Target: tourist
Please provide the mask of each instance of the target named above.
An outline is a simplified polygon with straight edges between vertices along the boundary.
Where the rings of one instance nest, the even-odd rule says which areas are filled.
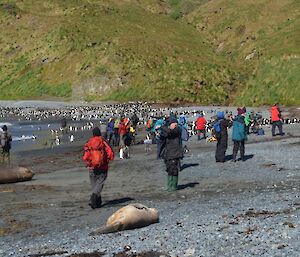
[[[170,115],[170,118],[166,121],[166,125],[162,126],[161,129],[162,134],[165,139],[164,146],[162,152],[162,157],[164,160],[166,166],[166,170],[168,174],[167,191],[171,192],[177,190],[179,170],[180,170],[180,159],[183,158],[183,152],[181,140],[181,132],[178,125],[176,117]]]
[[[204,113],[200,113],[198,118],[197,119],[196,123],[196,127],[198,139],[198,141],[202,139],[201,137],[201,133],[203,135],[203,139],[206,139],[206,126],[207,122],[203,114]]]
[[[0,161],[3,163],[9,163],[10,161],[10,153],[12,137],[11,136],[8,132],[8,129],[6,125],[5,124],[2,128],[2,131],[0,135],[1,139],[1,156]]]
[[[93,208],[91,209],[100,208],[102,203],[101,193],[106,179],[107,178],[108,166],[109,161],[114,160],[114,152],[106,141],[102,138],[100,129],[97,127],[92,130],[93,135],[85,145],[84,148],[85,153],[83,159],[89,169],[90,173],[89,178],[90,176],[90,181],[92,189],[92,193],[90,199],[89,205]]]
[[[216,148],[215,157],[216,162],[224,163],[225,161],[225,157],[228,144],[228,129],[231,125],[231,121],[227,119],[225,119],[224,114],[224,112],[218,112],[217,115],[217,121],[214,125],[213,133],[217,140],[217,144]]]
[[[232,161],[235,162],[236,160],[237,154],[239,150],[240,152],[240,156],[242,161],[245,161],[245,142],[247,139],[246,124],[245,126],[244,116],[246,112],[246,108],[238,108],[237,111],[238,111],[238,115],[233,119],[233,124],[232,139],[234,144],[233,147],[233,156]]]
[[[272,131],[272,135],[273,137],[276,136],[275,129],[276,131],[276,127],[278,127],[279,133],[279,135],[283,136],[284,134],[282,130],[282,123],[281,118],[282,118],[280,109],[279,108],[277,103],[275,103],[271,108],[271,115]]]

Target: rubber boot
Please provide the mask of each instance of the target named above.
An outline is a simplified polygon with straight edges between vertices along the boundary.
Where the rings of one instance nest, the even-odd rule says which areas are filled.
[[[175,176],[173,177],[174,181],[173,185],[175,192],[177,190],[178,182],[178,176]]]
[[[172,176],[169,176],[168,174],[167,181],[167,190],[165,190],[169,192],[172,191]]]
[[[171,183],[170,192],[173,192],[177,190],[178,178],[178,176],[171,176]]]

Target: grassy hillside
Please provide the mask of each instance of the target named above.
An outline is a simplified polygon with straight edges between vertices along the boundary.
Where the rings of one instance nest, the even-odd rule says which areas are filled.
[[[291,105],[300,105],[300,99],[300,1],[294,0],[266,0],[262,1],[252,0],[216,0],[207,3],[194,11],[188,15],[187,20],[198,30],[201,35],[209,40],[214,48],[218,55],[231,60],[244,71],[247,79],[235,101],[236,104],[243,104],[256,105],[267,104],[277,101]]]
[[[66,99],[83,99],[144,100],[190,102],[206,104],[267,104],[277,100],[289,104],[300,104],[299,65],[300,44],[299,25],[299,1],[285,0],[268,0],[264,1],[246,0],[109,0],[0,0],[0,99],[25,99],[62,97]]]

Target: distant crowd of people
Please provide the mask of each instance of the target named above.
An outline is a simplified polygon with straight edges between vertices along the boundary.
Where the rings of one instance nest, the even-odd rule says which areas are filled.
[[[118,148],[120,159],[129,158],[129,146],[136,143],[156,144],[156,155],[157,159],[163,159],[166,167],[167,177],[167,191],[172,192],[177,190],[178,182],[178,176],[181,169],[181,161],[185,152],[189,151],[186,143],[192,135],[197,135],[198,140],[216,141],[215,161],[219,163],[224,163],[228,146],[228,128],[232,128],[232,137],[233,143],[232,158],[232,162],[240,161],[245,161],[245,143],[250,132],[256,133],[259,135],[264,135],[264,131],[261,125],[266,124],[272,124],[272,136],[280,135],[284,135],[282,128],[283,120],[278,104],[274,104],[271,108],[270,112],[271,120],[263,119],[262,116],[253,112],[247,112],[246,107],[239,107],[235,116],[232,112],[222,111],[217,112],[215,116],[207,120],[203,111],[183,112],[178,113],[170,111],[168,114],[161,112],[151,112],[147,105],[140,104],[122,105],[120,114],[118,114],[108,106],[105,107],[107,121],[101,119],[99,127],[95,127],[91,121],[85,127],[92,130],[92,136],[84,146],[84,155],[83,159],[90,171],[90,181],[92,188],[92,192],[89,203],[92,208],[100,208],[102,203],[101,194],[105,181],[107,177],[108,165],[114,158],[113,146]],[[1,163],[9,163],[12,138],[8,132],[8,128],[5,124],[0,132],[1,146]],[[141,142],[136,142],[137,128],[141,129],[145,126],[147,137]],[[61,131],[63,134],[68,132],[73,127],[68,127],[66,118],[64,117],[61,122]],[[34,112],[30,111],[30,115],[38,115],[47,116],[53,114],[53,111],[40,111]],[[69,113],[78,118],[84,116],[77,112],[68,109]],[[80,110],[90,114],[91,108],[81,108]],[[196,116],[196,120],[189,122],[189,114]],[[13,111],[10,109],[5,109],[2,115]],[[96,117],[104,116],[91,112],[90,117],[94,115]],[[71,134],[70,141],[74,140],[73,134]],[[130,107],[130,111],[127,111],[126,107]],[[275,134],[278,127],[279,133]],[[241,157],[237,158],[239,152]],[[39,120],[41,116],[36,116]]]
[[[92,193],[89,204],[93,208],[97,208],[101,206],[101,193],[107,174],[108,166],[108,162],[114,159],[112,146],[119,146],[120,151],[134,142],[135,133],[140,120],[138,116],[134,113],[130,118],[119,115],[117,118],[111,117],[106,125],[101,123],[100,129],[94,128],[92,137],[85,146],[85,154],[84,159],[90,170],[90,179],[92,187]],[[146,124],[146,128],[148,132],[147,141],[157,145],[157,159],[163,159],[166,167],[167,177],[167,191],[172,192],[177,190],[178,182],[178,176],[181,169],[181,160],[184,156],[184,152],[188,150],[185,143],[189,139],[191,132],[189,129],[187,116],[183,113],[177,114],[172,113],[159,117],[154,117],[150,116]],[[225,113],[221,111],[217,113],[216,119],[208,125],[204,112],[199,112],[196,120],[192,126],[196,132],[198,141],[207,138],[207,131],[210,130],[213,138],[217,141],[215,155],[215,161],[224,164],[228,145],[228,128],[232,127],[233,152],[231,161],[235,162],[238,160],[245,161],[245,143],[250,132],[250,126],[256,126],[256,118],[254,112],[247,112],[246,107],[239,107],[235,116],[231,112],[225,118]],[[279,135],[284,135],[282,130],[281,111],[276,103],[271,109],[272,136],[276,136],[274,128],[279,127]],[[104,161],[99,157],[97,158],[90,153],[94,152],[98,152],[104,151]],[[262,135],[264,134],[263,129],[258,127],[255,132]],[[92,164],[95,158],[101,161],[99,165]],[[104,143],[98,143],[96,148],[94,142],[101,140],[102,137]],[[236,158],[240,152],[240,159]],[[121,160],[124,157],[120,155]]]

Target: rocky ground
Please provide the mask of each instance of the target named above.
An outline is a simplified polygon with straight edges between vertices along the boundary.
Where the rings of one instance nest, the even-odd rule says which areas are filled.
[[[287,136],[270,138],[270,129],[266,128],[266,136],[250,135],[246,147],[247,161],[230,162],[232,147],[231,140],[228,149],[228,161],[222,165],[214,162],[215,143],[198,142],[194,136],[187,144],[190,150],[182,161],[183,169],[179,176],[179,190],[175,193],[165,193],[166,175],[163,162],[155,158],[155,145],[151,145],[151,151],[146,153],[144,144],[131,147],[131,158],[126,160],[117,159],[111,163],[109,174],[103,193],[104,207],[93,211],[87,204],[90,192],[88,172],[81,161],[82,155],[82,147],[81,143],[59,148],[16,153],[15,157],[21,165],[29,167],[36,173],[32,181],[14,184],[0,185],[0,256],[126,256],[271,256],[300,256],[300,218],[300,180],[300,124],[283,126]],[[92,237],[87,234],[103,225],[110,215],[124,205],[136,202],[159,209],[160,215],[160,222],[145,228]]]

